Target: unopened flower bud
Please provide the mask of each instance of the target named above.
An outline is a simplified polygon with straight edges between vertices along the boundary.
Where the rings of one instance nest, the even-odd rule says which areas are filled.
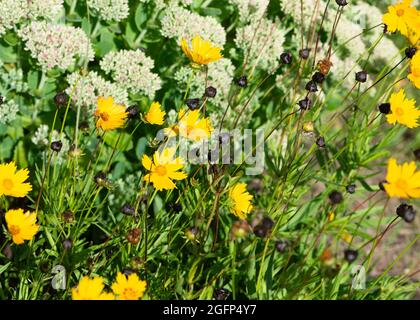
[[[213,98],[215,97],[217,93],[217,89],[212,86],[210,86],[205,89],[205,96],[209,98]]]
[[[68,99],[69,99],[68,95],[64,92],[59,92],[61,93],[57,93],[54,98],[54,102],[58,108],[59,107],[66,106],[68,103]]]
[[[196,98],[192,99],[190,99],[186,100],[186,103],[189,109],[193,111],[194,110],[196,110],[200,108],[200,99]]]
[[[237,79],[236,83],[239,87],[244,88],[246,88],[248,85],[248,81],[246,76],[242,76],[238,79]]]
[[[309,58],[310,53],[310,49],[306,48],[302,49],[299,52],[299,57],[305,60]]]
[[[291,64],[293,59],[292,55],[290,53],[286,52],[287,53],[282,53],[280,57],[281,60],[283,64]]]
[[[62,148],[63,144],[61,141],[53,141],[51,144],[51,150],[55,151],[56,152],[60,152]]]

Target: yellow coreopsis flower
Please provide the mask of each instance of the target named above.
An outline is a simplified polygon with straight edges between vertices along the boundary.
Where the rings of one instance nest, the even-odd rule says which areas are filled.
[[[418,51],[414,56],[411,61],[410,66],[410,73],[408,76],[408,78],[413,84],[417,89],[420,89],[420,52]]]
[[[402,165],[398,165],[396,158],[390,158],[388,164],[388,170],[386,178],[386,183],[384,183],[384,187],[386,191],[390,197],[398,197],[407,199],[410,198],[420,198],[420,171],[416,171],[416,162],[405,163]]]
[[[399,123],[408,127],[409,128],[413,128],[418,127],[417,119],[420,117],[420,110],[416,109],[415,104],[415,99],[405,99],[405,92],[403,88],[397,93],[392,94],[390,100],[391,114],[386,115],[388,123],[392,124]]]
[[[161,110],[161,106],[159,102],[153,102],[150,107],[149,111],[145,114],[144,118],[148,123],[153,124],[162,125],[164,122],[164,117],[166,113],[166,112]]]
[[[17,169],[16,165],[13,161],[7,164],[0,164],[0,196],[4,195],[8,196],[17,197],[25,197],[32,189],[31,183],[25,183],[29,176],[29,172],[27,168],[16,171]]]
[[[117,299],[122,300],[136,300],[140,299],[143,295],[146,289],[146,285],[147,285],[146,281],[140,280],[136,273],[132,273],[127,277],[118,271],[115,283],[111,287],[114,293],[117,297]]]
[[[418,15],[417,10],[413,7],[411,7],[413,0],[404,0],[397,4],[388,7],[388,11],[383,17],[383,23],[387,25],[387,29],[391,32],[400,31],[402,35],[408,36],[409,30],[411,29],[415,30],[416,19],[418,19]]]
[[[147,155],[143,155],[142,164],[149,173],[145,175],[144,180],[152,183],[157,190],[171,190],[177,187],[172,180],[184,180],[187,176],[184,172],[180,171],[184,166],[182,159],[180,157],[176,158],[175,157],[176,148],[167,148],[160,152],[156,151],[153,157],[153,162]]]
[[[246,183],[236,183],[229,191],[229,196],[231,203],[231,213],[235,215],[241,219],[245,219],[247,214],[253,209],[251,202],[253,197],[246,189]]]
[[[96,127],[101,129],[105,131],[116,129],[124,126],[125,121],[128,115],[124,106],[115,103],[112,97],[105,98],[100,96],[98,99],[97,108],[94,115],[98,117],[96,124]]]
[[[197,35],[192,39],[190,48],[187,41],[184,37],[181,41],[181,47],[186,56],[190,59],[194,67],[198,67],[202,65],[206,65],[212,62],[214,62],[222,58],[221,49],[215,46],[209,41],[203,39]]]
[[[197,142],[210,137],[212,130],[213,132],[209,118],[200,118],[200,110],[195,110],[191,111],[184,109],[180,109],[178,116],[178,123],[172,131],[179,133],[181,136]]]
[[[23,244],[25,240],[31,240],[38,231],[40,226],[36,224],[36,213],[25,212],[21,209],[17,209],[15,210],[10,210],[6,212],[5,216],[7,227],[12,239],[15,244]]]
[[[76,287],[72,289],[72,299],[75,300],[114,300],[115,298],[113,294],[109,293],[103,291],[104,288],[103,279],[102,277],[95,277],[92,279],[86,276],[84,276]]]

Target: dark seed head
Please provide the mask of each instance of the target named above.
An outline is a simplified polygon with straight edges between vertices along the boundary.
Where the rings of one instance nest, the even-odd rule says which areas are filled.
[[[418,50],[414,47],[410,47],[405,50],[405,54],[407,58],[412,59],[416,53],[417,51]]]
[[[257,225],[253,230],[255,235],[258,237],[263,238],[267,235],[267,231],[266,228],[265,228],[261,225]]]
[[[64,92],[59,92],[61,93],[57,93],[54,98],[54,103],[55,103],[57,107],[61,107],[67,105],[68,103],[68,95]]]
[[[178,213],[180,213],[182,211],[182,207],[181,203],[177,202],[178,203],[172,202],[168,202],[165,207],[167,211],[167,212],[171,212],[173,209],[173,212]]]
[[[385,191],[385,189],[384,184],[388,182],[385,180],[382,181],[381,180],[378,184],[378,186],[381,191]]]
[[[310,81],[306,84],[305,89],[310,92],[317,92],[318,90],[317,85],[315,81],[312,80]]]
[[[390,103],[383,103],[378,106],[379,111],[383,114],[389,114],[391,112],[391,108]]]
[[[63,145],[61,141],[53,141],[51,144],[51,149],[56,152],[60,152],[62,148]]]
[[[210,86],[205,89],[205,96],[209,98],[213,98],[215,97],[217,93],[217,89],[212,86]]]
[[[126,215],[133,215],[135,214],[135,210],[130,204],[126,203],[125,203],[121,209],[121,212]]]
[[[72,248],[73,243],[71,239],[69,238],[65,239],[64,239],[62,243],[63,244],[63,248],[66,250],[68,250]]]
[[[128,277],[129,276],[132,274],[133,274],[136,272],[132,269],[130,268],[126,268],[122,270],[122,272],[124,275]]]
[[[358,255],[358,251],[350,249],[348,249],[344,251],[344,256],[346,261],[350,263],[354,262],[357,259]]]
[[[415,211],[413,206],[403,203],[399,205],[396,210],[397,215],[404,219],[407,223],[410,223],[414,221],[416,212]]]
[[[4,102],[4,97],[0,95],[0,104],[1,106]]]
[[[196,98],[192,99],[185,100],[187,105],[190,110],[196,110],[200,108],[200,99]]]
[[[84,121],[80,122],[79,126],[79,130],[83,132],[83,133],[87,133],[89,129],[89,123],[87,121]]]
[[[236,83],[238,86],[242,88],[246,88],[248,85],[248,81],[246,76],[241,76],[241,77],[237,79]]]
[[[416,149],[413,153],[417,161],[420,161],[420,149]]]
[[[366,71],[359,71],[361,72],[357,72],[355,77],[356,81],[360,82],[361,83],[365,83],[367,81],[367,77],[368,75]]]
[[[305,49],[301,49],[299,52],[299,57],[305,60],[309,58],[310,53],[310,49],[308,48],[303,48]]]
[[[138,106],[131,106],[127,108],[126,111],[128,113],[128,117],[129,119],[133,119],[137,117],[139,113],[139,111],[137,107]]]
[[[346,6],[348,4],[347,1],[348,0],[336,0],[336,3],[340,6]]]
[[[319,84],[322,84],[325,79],[325,75],[322,73],[318,71],[314,73],[312,77],[312,80]]]
[[[317,138],[316,143],[318,147],[323,148],[326,146],[324,137],[321,136]]]
[[[346,191],[351,194],[355,193],[356,189],[356,185],[355,184],[351,184],[347,186],[346,187]]]
[[[291,64],[293,59],[293,58],[291,54],[287,52],[281,54],[280,58],[283,64]]]
[[[62,216],[65,223],[73,223],[74,221],[74,215],[72,211],[68,210],[67,210],[63,212]]]
[[[138,228],[134,228],[127,233],[126,238],[129,243],[134,244],[134,245],[139,243],[140,239],[141,230]]]
[[[221,288],[219,288],[214,290],[214,299],[217,300],[225,300],[229,297],[231,293],[227,289]]]
[[[343,200],[343,196],[339,191],[335,190],[328,195],[328,196],[332,204],[338,204],[342,202]]]
[[[307,97],[305,98],[304,99],[299,101],[298,104],[301,110],[307,110],[311,108],[312,106],[312,100]]]
[[[278,240],[280,241],[276,241],[275,246],[276,250],[280,253],[284,253],[286,251],[288,244],[288,242],[283,240]]]
[[[13,253],[12,246],[10,244],[6,244],[6,245],[3,250],[2,252],[8,260],[11,260],[13,257]]]
[[[102,186],[106,184],[107,180],[106,175],[104,172],[99,172],[94,176],[94,180],[97,184]]]
[[[182,207],[181,203],[177,202],[178,203],[174,203],[172,207],[175,213],[180,213],[182,211]]]
[[[134,257],[130,262],[131,267],[138,270],[144,263],[144,259],[140,257]]]
[[[269,217],[265,217],[261,222],[262,227],[266,229],[267,231],[271,230],[274,225],[274,221],[270,218]]]

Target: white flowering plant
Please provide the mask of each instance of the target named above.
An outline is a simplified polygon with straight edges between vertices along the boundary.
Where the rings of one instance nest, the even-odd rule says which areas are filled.
[[[142,299],[411,299],[418,294],[419,274],[419,220],[415,217],[420,197],[419,81],[420,77],[419,22],[418,1],[326,0],[0,0],[0,299]],[[136,295],[127,296],[118,279],[119,272]]]

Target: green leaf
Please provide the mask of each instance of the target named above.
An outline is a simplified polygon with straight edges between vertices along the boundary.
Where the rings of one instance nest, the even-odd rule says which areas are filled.
[[[81,27],[84,32],[88,35],[90,35],[91,34],[92,26],[87,17],[84,17],[82,20]]]
[[[36,71],[30,71],[29,73],[28,71],[27,83],[30,90],[30,91],[34,91],[37,90],[39,79],[39,73]]]
[[[144,137],[143,137],[138,140],[136,148],[136,153],[137,159],[141,159],[146,149],[148,143],[146,138]]]
[[[6,271],[11,264],[11,262],[9,262],[4,265],[0,267],[0,274],[1,274]]]
[[[107,132],[104,137],[104,142],[112,148],[116,147],[115,148],[120,151],[127,151],[132,149],[133,148],[133,144],[132,137],[127,133],[122,133],[124,132],[119,133],[115,131],[112,132]],[[117,143],[118,140],[118,145]]]
[[[100,42],[95,45],[96,49],[96,53],[101,57],[102,57],[107,53],[115,49],[116,49],[116,47],[114,41],[113,34],[108,31],[108,29],[104,28],[101,31],[100,38]]]
[[[2,38],[6,41],[5,42],[12,46],[14,46],[18,43],[19,39],[15,33],[10,33],[6,34],[7,35]]]
[[[144,9],[143,5],[141,4],[139,4],[136,10],[135,15],[135,22],[136,26],[139,31],[142,31],[142,25],[146,22],[148,18],[147,13]]]

